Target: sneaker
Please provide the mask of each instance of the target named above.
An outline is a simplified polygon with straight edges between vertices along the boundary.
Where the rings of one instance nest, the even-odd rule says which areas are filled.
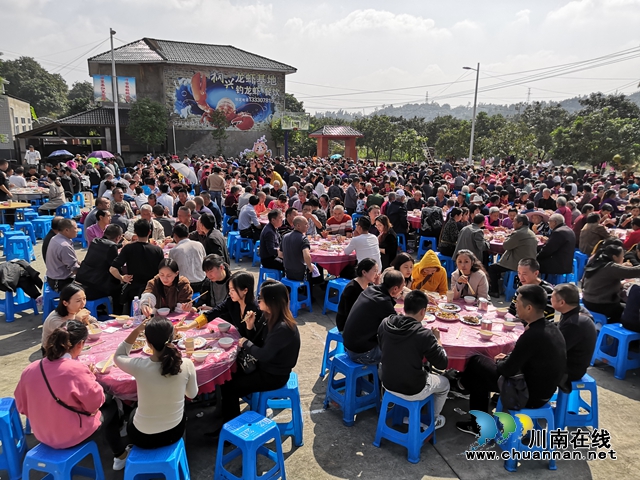
[[[462,399],[469,400],[469,395],[467,391],[460,383],[459,379],[451,379],[450,382],[450,389],[449,393],[457,397]]]
[[[446,421],[446,418],[442,415],[437,415],[435,421],[435,428],[436,430],[441,428],[445,425]]]
[[[124,469],[128,455],[132,447],[130,445],[126,447],[125,452],[122,459],[122,457],[114,457],[113,466],[113,470],[115,471],[119,471]]]
[[[456,423],[456,428],[462,432],[474,435],[479,435],[480,431],[479,428],[474,420],[469,420],[465,421],[461,421]]]

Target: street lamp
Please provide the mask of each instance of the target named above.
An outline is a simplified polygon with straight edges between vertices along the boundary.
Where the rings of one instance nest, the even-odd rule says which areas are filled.
[[[472,121],[472,126],[471,133],[469,154],[468,163],[473,166],[473,156],[474,138],[475,130],[476,112],[477,102],[478,88],[479,76],[480,64],[478,63],[476,69],[469,67],[463,67],[463,69],[470,70],[475,70],[477,74],[476,75],[476,81],[474,99]]]
[[[112,77],[112,89],[114,108],[115,129],[116,137],[116,153],[120,154],[121,150],[120,130],[119,119],[119,104],[117,86],[116,66],[114,53],[113,38],[116,33],[113,29],[110,28],[111,55]]]

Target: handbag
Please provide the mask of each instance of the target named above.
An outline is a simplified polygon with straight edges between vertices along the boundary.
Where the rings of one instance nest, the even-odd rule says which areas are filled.
[[[249,374],[254,372],[257,368],[257,359],[246,350],[243,346],[239,351],[237,357],[237,362],[242,369],[245,374]]]
[[[40,369],[46,385],[52,397],[59,405],[68,410],[74,413],[78,414],[80,424],[80,428],[82,428],[82,419],[81,415],[90,417],[94,415],[94,414],[85,411],[79,410],[73,407],[68,405],[55,395],[49,383],[44,371],[42,358],[39,363]]]
[[[500,393],[500,398],[503,408],[507,410],[520,410],[525,407],[529,399],[529,391],[523,374],[517,374],[511,377],[500,376],[498,380],[498,385]]]

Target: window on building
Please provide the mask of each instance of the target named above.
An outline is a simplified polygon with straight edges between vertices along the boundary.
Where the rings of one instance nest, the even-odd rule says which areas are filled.
[[[21,119],[21,122],[22,124],[26,124],[26,120],[23,116]]]
[[[15,124],[18,124],[19,122],[19,118],[17,117],[15,117]]]
[[[20,127],[21,126],[17,125],[15,127],[15,133],[18,134],[20,133]]]
[[[27,128],[26,129],[26,125],[23,125],[22,127],[22,131],[25,132],[26,132]]]

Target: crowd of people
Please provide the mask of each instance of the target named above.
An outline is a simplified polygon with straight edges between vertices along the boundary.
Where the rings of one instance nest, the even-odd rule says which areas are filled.
[[[625,293],[620,280],[640,278],[640,258],[635,240],[640,240],[640,199],[634,175],[585,171],[539,163],[529,165],[511,158],[474,166],[449,161],[398,165],[346,159],[295,158],[239,159],[187,156],[182,160],[199,182],[191,183],[168,165],[180,159],[148,156],[125,171],[118,157],[93,165],[84,158],[26,173],[27,177],[49,187],[53,200],[92,186],[98,191],[94,207],[77,219],[55,217],[42,249],[48,286],[61,295],[59,305],[43,323],[43,360],[26,367],[15,394],[20,411],[29,417],[36,437],[57,449],[82,442],[103,431],[114,454],[114,469],[123,468],[128,450],[117,433],[126,417],[129,443],[150,449],[175,442],[185,429],[184,398],[197,395],[194,365],[173,346],[174,327],[158,317],[135,328],[114,354],[117,366],[137,379],[138,403],[124,415],[104,393],[87,367],[75,362],[88,335],[87,325],[97,321],[84,309],[85,301],[110,296],[116,313],[128,313],[137,299],[146,318],[158,309],[203,314],[176,329],[198,328],[217,317],[232,323],[241,334],[240,348],[257,360],[258,369],[248,374],[240,368],[222,387],[221,423],[240,415],[239,399],[253,392],[276,389],[286,384],[300,351],[300,337],[289,307],[289,294],[282,282],[266,281],[256,299],[254,275],[232,269],[224,231],[236,229],[241,237],[260,242],[259,254],[262,267],[282,271],[290,280],[309,281],[313,290],[326,289],[327,280],[322,266],[313,263],[310,238],[345,237],[344,254],[355,252],[357,262],[339,273],[349,281],[340,298],[336,320],[347,354],[355,363],[379,365],[383,388],[409,400],[422,400],[433,393],[436,428],[444,426],[443,407],[449,391],[469,398],[470,409],[489,411],[490,392],[500,392],[499,378],[523,373],[529,392],[528,409],[546,404],[558,387],[566,390],[587,371],[598,333],[589,311],[600,313],[632,330],[640,331],[640,285]],[[514,272],[516,294],[507,300],[511,314],[527,326],[509,355],[470,357],[463,372],[447,369],[448,359],[437,328],[421,327],[431,293],[443,295],[450,289],[454,297],[499,298],[508,272]],[[132,342],[143,330],[154,355],[143,358],[129,357]],[[565,280],[574,273],[575,249],[589,256],[583,279]],[[89,247],[82,262],[73,245],[80,223]],[[419,259],[412,256],[424,236],[436,241]],[[456,424],[462,432],[479,433],[472,419]],[[7,165],[0,162],[0,182],[10,193]],[[454,270],[448,273],[441,258],[451,257]],[[49,408],[67,410],[59,417],[45,414]],[[492,251],[492,239],[500,239],[501,254]],[[624,242],[613,228],[629,231]],[[396,313],[395,304],[402,297],[403,314]],[[64,177],[76,178],[68,191]],[[60,427],[77,422],[79,429]],[[398,248],[401,236],[408,248]]]

